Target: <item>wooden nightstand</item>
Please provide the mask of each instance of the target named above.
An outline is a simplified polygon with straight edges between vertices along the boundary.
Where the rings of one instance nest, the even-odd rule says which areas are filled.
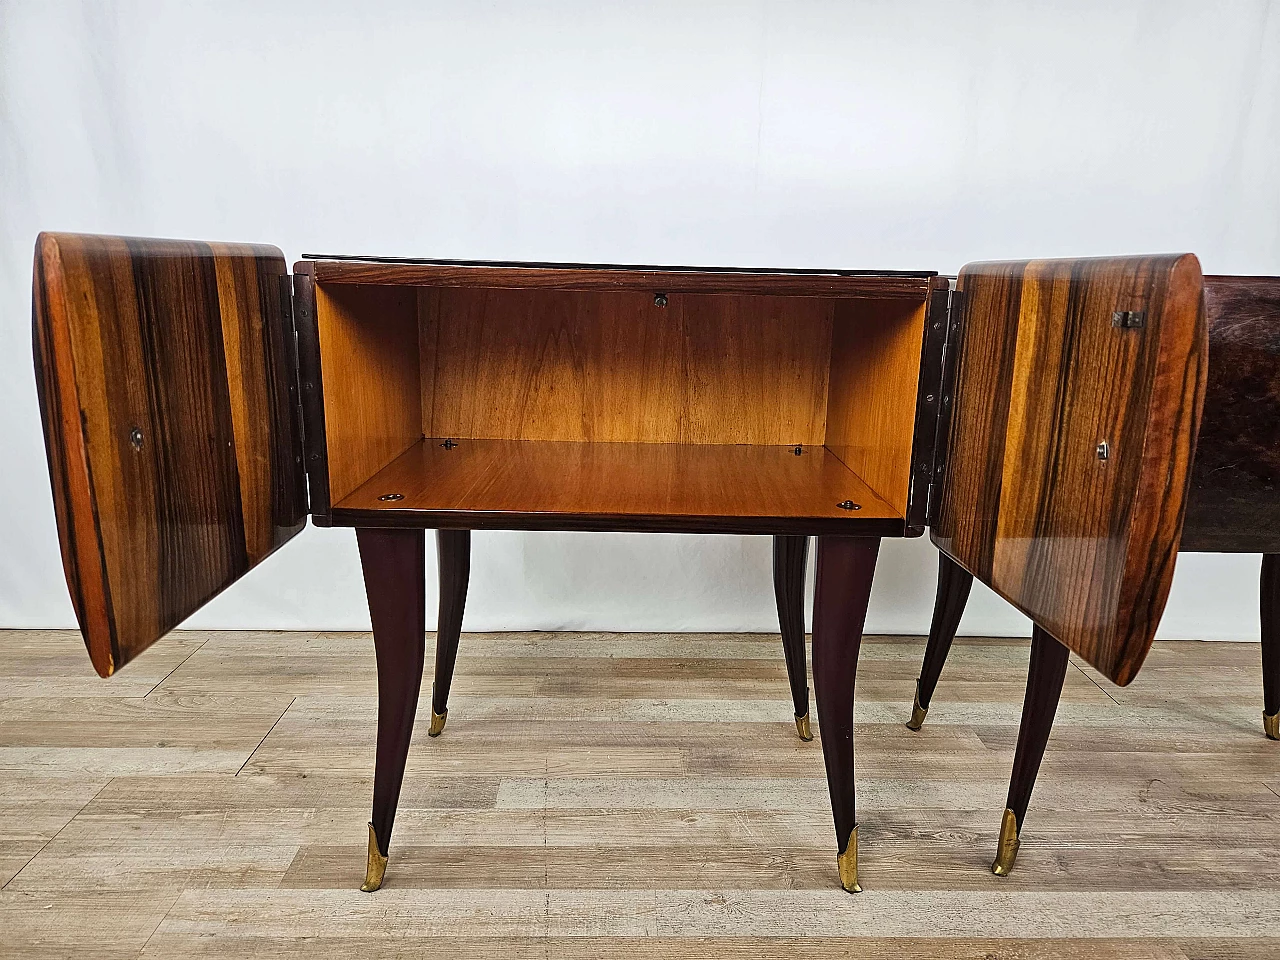
[[[969,265],[953,283],[928,272],[800,271],[493,263],[322,257],[287,266],[276,248],[49,234],[37,240],[34,281],[36,365],[67,582],[92,661],[104,677],[116,670],[312,522],[357,529],[379,665],[378,751],[366,889],[381,884],[425,656],[424,529],[457,532],[441,540],[449,614],[460,622],[467,532],[474,529],[651,531],[818,536],[813,677],[844,888],[857,890],[852,730],[854,673],[880,538],[932,534],[939,547],[1115,682],[1128,683],[1143,661],[1162,611],[1178,547],[1205,380],[1205,326],[1200,268],[1192,255]]]

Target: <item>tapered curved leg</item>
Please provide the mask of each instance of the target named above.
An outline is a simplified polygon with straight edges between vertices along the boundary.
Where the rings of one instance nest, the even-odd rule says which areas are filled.
[[[425,659],[425,536],[423,530],[390,530],[363,528],[356,531],[373,631],[378,675],[378,722],[373,804],[366,879],[361,889],[369,893],[381,887],[417,707]]]
[[[857,874],[857,824],[855,804],[853,725],[855,676],[862,635],[879,546],[879,538],[819,536],[817,548],[817,573],[813,633],[813,670],[823,753],[839,852],[837,860],[841,886],[848,892],[860,892]]]
[[[785,661],[792,694],[796,727],[801,740],[812,741],[809,713],[809,691],[807,679],[803,598],[808,545],[808,536],[779,536],[773,538],[773,570],[775,594]]]
[[[1263,554],[1260,582],[1260,607],[1262,662],[1264,694],[1263,725],[1267,737],[1273,740],[1280,740],[1280,554]]]
[[[973,576],[940,551],[938,583],[932,622],[916,691],[912,714],[906,727],[919,731],[925,719],[931,699],[951,647],[972,586]]]
[[[443,731],[447,718],[447,705],[457,655],[469,580],[471,531],[467,530],[442,530],[436,530],[439,583],[439,609],[435,659],[435,674],[432,692],[432,716],[428,736],[436,737]]]
[[[997,853],[991,871],[999,876],[1008,875],[1014,865],[1019,845],[1019,835],[1053,723],[1069,661],[1069,650],[1038,625],[1033,630],[1029,670],[1021,722],[1005,812],[1003,816]]]

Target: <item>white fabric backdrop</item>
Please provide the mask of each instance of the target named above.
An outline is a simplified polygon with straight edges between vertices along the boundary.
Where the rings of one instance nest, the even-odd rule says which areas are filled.
[[[957,270],[965,260],[1194,250],[1208,272],[1280,274],[1280,4],[1264,2],[882,3],[267,3],[30,2],[0,4],[0,627],[74,624],[60,568],[30,360],[29,293],[32,240],[43,229],[278,243],[290,259],[310,251],[510,259]],[[775,630],[767,538],[536,534],[477,534],[466,629]],[[367,628],[352,532],[310,529],[190,622],[199,627]],[[1257,557],[1182,557],[1162,635],[1256,638]],[[936,555],[927,541],[885,542],[867,626],[878,632],[927,631]],[[990,593],[976,589],[962,632],[1025,635],[1028,623]]]

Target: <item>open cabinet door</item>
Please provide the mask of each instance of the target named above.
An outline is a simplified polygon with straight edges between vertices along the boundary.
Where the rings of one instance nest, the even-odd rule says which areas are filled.
[[[941,550],[1117,684],[1129,683],[1145,658],[1164,607],[1178,550],[1205,383],[1207,345],[1200,266],[1192,254],[1147,257],[983,263],[965,266],[958,279],[960,341],[944,486],[931,537]]]
[[[90,657],[102,677],[117,670],[302,529],[306,519],[306,499],[296,398],[293,330],[284,257],[276,247],[43,233],[36,241],[33,286],[33,333],[36,373],[65,576]]]

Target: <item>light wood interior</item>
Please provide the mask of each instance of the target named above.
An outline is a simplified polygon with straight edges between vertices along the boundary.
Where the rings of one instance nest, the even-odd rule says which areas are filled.
[[[797,456],[795,447],[773,445],[487,440],[461,440],[449,446],[434,438],[420,441],[341,502],[342,509],[520,514],[541,513],[605,517],[794,519],[811,518],[843,519],[854,514],[860,520],[898,519],[902,517],[824,446],[807,447]],[[837,506],[846,500],[858,504],[856,514]],[[402,498],[391,502],[378,499],[389,494]]]
[[[342,285],[316,285],[316,318],[319,336],[331,500],[336,503],[422,437],[421,394],[416,297],[414,288]]]
[[[502,439],[732,444],[819,444],[823,443],[833,302],[829,299],[733,295],[671,295],[666,307],[655,306],[654,294],[448,288],[421,291],[423,381],[435,387],[423,393],[423,423],[426,436]]]
[[[830,355],[829,391],[826,409],[825,445],[903,515],[907,509],[925,304],[902,300],[836,301]]]
[[[668,295],[663,306],[652,292],[319,284],[316,288],[331,504],[338,508],[378,509],[365,495],[389,483],[424,510],[507,510],[582,512],[710,511],[725,516],[829,516],[839,499],[872,500],[900,519],[906,512],[925,309],[923,300],[696,293]],[[437,444],[416,445],[422,438],[459,439],[468,455],[436,456]],[[559,444],[626,446],[613,452],[563,448]],[[691,494],[684,503],[671,499],[676,483]],[[776,454],[797,445],[804,453],[787,461]],[[513,440],[558,444],[531,451]],[[697,470],[706,471],[705,496],[697,493]],[[407,501],[381,504],[384,509],[410,509]],[[564,481],[568,464],[576,465],[573,483]],[[832,501],[834,488],[856,491]],[[714,447],[742,447],[736,455]],[[607,496],[593,487],[610,484]],[[521,490],[513,500],[501,491]]]

